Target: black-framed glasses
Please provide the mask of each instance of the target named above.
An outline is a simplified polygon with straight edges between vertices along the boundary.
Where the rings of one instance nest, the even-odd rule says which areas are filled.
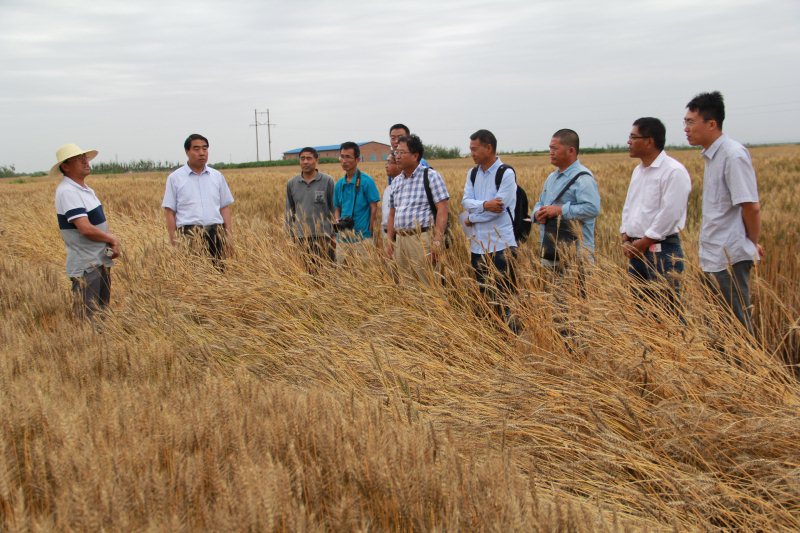
[[[650,136],[646,136],[636,135],[630,134],[628,137],[629,140],[643,139],[650,138]]]

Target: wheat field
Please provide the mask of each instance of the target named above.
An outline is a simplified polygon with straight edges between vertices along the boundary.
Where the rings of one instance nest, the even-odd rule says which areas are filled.
[[[308,275],[301,252],[286,239],[281,225],[286,181],[297,169],[282,167],[225,171],[234,196],[235,252],[223,274],[186,248],[169,246],[160,206],[166,173],[88,177],[124,250],[114,270],[111,312],[96,327],[72,319],[64,254],[52,203],[56,182],[45,178],[0,186],[0,531],[96,530],[132,531],[246,530],[253,531],[703,531],[707,530],[788,531],[800,529],[800,334],[800,257],[796,207],[800,199],[800,146],[752,149],[762,202],[762,242],[768,255],[753,273],[756,333],[749,338],[728,314],[713,305],[696,266],[703,162],[696,150],[675,152],[694,178],[684,242],[687,264],[683,290],[685,324],[651,303],[635,305],[616,233],[633,162],[624,154],[588,155],[580,159],[597,175],[603,204],[597,227],[598,261],[588,272],[585,299],[569,281],[555,289],[535,260],[537,249],[528,242],[519,257],[519,294],[508,303],[524,329],[517,337],[496,317],[473,281],[463,234],[447,253],[444,285],[424,286],[396,276],[377,251],[365,262],[345,268],[331,265]],[[534,202],[551,167],[546,157],[506,157]],[[470,159],[431,162],[445,176],[456,213]],[[385,185],[382,164],[366,162],[361,168]],[[321,170],[340,176],[337,166],[322,165]]]

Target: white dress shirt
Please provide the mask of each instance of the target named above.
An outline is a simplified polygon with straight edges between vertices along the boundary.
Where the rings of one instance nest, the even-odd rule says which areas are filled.
[[[623,208],[620,232],[635,238],[647,237],[657,241],[663,240],[668,236],[680,232],[685,226],[688,196],[691,190],[691,180],[688,172],[682,164],[662,151],[652,163],[646,167],[641,163],[634,169]]]
[[[199,174],[193,172],[187,164],[172,172],[168,177],[162,204],[162,208],[168,208],[176,213],[176,223],[178,228],[188,225],[197,225],[206,226],[216,224],[222,224],[223,220],[220,209],[232,204],[234,200],[225,178],[220,172],[208,166]]]

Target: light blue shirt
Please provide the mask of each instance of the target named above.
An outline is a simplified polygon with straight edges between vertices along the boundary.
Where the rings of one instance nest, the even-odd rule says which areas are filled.
[[[598,187],[592,174],[581,176],[564,194],[559,200],[562,210],[562,218],[566,220],[581,220],[583,247],[593,252],[594,248],[595,219],[600,214],[601,202]],[[552,205],[555,198],[573,177],[580,172],[591,172],[577,160],[562,172],[557,169],[548,176],[544,184],[543,191],[533,209],[531,217],[543,206]],[[540,225],[540,242],[544,241],[544,225]]]
[[[509,167],[503,175],[499,190],[496,186],[495,178],[497,169],[503,164],[499,158],[485,171],[478,165],[474,187],[471,180],[472,169],[468,170],[461,204],[468,214],[469,221],[473,223],[474,234],[470,243],[471,253],[482,254],[499,251],[507,248],[516,246],[513,229],[513,223],[509,211],[513,214],[516,203],[516,180],[514,171]],[[499,213],[484,210],[483,203],[496,198],[501,199],[506,209]]]

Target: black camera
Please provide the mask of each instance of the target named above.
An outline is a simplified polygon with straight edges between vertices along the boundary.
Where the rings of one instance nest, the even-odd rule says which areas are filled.
[[[354,221],[352,217],[341,217],[339,221],[333,224],[334,231],[341,232],[354,229]]]

